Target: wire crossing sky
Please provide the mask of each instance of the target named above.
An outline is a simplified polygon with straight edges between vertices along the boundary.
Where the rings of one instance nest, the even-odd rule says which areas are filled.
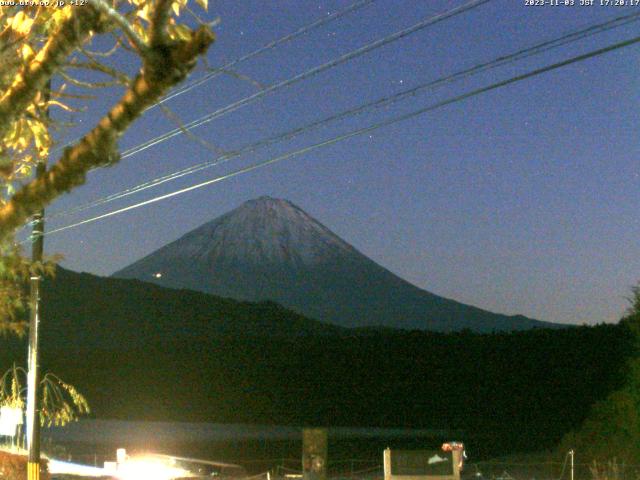
[[[53,219],[81,212],[93,207],[105,204],[182,177],[215,166],[244,154],[250,153],[259,148],[281,141],[290,139],[330,122],[363,112],[372,108],[379,108],[413,96],[425,90],[434,88],[481,72],[487,69],[496,67],[553,49],[598,33],[636,21],[640,18],[640,11],[614,18],[562,36],[510,54],[456,73],[397,93],[389,97],[385,97],[314,122],[240,148],[231,153],[222,155],[214,159],[203,162],[155,179],[147,181],[141,184],[65,211],[49,215],[47,219]],[[55,229],[60,231],[68,227]]]
[[[189,92],[222,74],[229,71],[241,63],[258,56],[278,46],[290,41],[315,29],[337,20],[346,15],[366,6],[375,0],[360,0],[341,10],[322,17],[298,29],[291,33],[269,43],[251,52],[234,59],[206,74],[196,80],[176,88],[158,102],[147,109],[147,111],[168,101]],[[75,140],[67,142],[56,150],[58,152],[79,139],[77,137]]]
[[[235,105],[243,106],[194,132],[202,141],[178,134],[140,151],[114,168],[93,171],[84,187],[56,203],[51,210],[67,215],[48,218],[48,231],[83,222],[82,211],[91,204],[94,221],[47,237],[46,250],[64,254],[63,267],[105,275],[117,270],[253,197],[269,195],[293,201],[369,257],[410,282],[433,293],[498,312],[569,323],[617,321],[626,307],[625,295],[640,278],[638,204],[640,200],[637,111],[640,105],[636,73],[640,65],[638,45],[620,46],[636,37],[638,8],[576,7],[530,7],[508,0],[493,0],[392,41],[291,84],[287,81],[418,25],[447,11],[463,10],[476,2],[378,0],[369,2],[288,0],[277,2],[221,0],[212,5],[205,21],[219,20],[216,43],[208,55],[210,70],[198,75],[164,103],[173,115],[152,108],[120,142],[123,153]],[[101,101],[65,138],[77,137],[101,107]],[[233,66],[234,74],[209,75],[236,60],[260,52]],[[209,178],[182,173],[211,169]],[[213,158],[208,143],[224,153]],[[265,94],[274,85],[287,85]],[[194,188],[209,181],[208,188]]]
[[[116,210],[103,214],[69,225],[51,230],[44,235],[49,235],[87,224],[180,195],[199,189],[242,174],[248,173],[257,169],[331,145],[338,142],[407,120],[437,109],[513,83],[525,80],[538,75],[601,55],[615,50],[633,45],[640,42],[640,36],[551,65],[475,90],[411,112],[400,117],[394,118],[350,132],[344,134],[271,159],[248,166],[225,175],[202,182]]]
[[[391,35],[369,43],[355,50],[298,74],[290,78],[274,84],[238,101],[225,106],[198,119],[122,152],[122,158],[127,158],[131,156],[192,129],[206,124],[227,114],[231,113],[244,106],[254,102],[271,93],[293,85],[341,64],[353,60],[353,59],[433,25],[470,10],[490,1],[491,0],[472,0],[461,7],[457,7],[429,17],[406,29],[396,32]]]

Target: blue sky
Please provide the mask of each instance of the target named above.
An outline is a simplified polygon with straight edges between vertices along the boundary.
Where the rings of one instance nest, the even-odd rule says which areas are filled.
[[[436,294],[498,312],[568,323],[615,322],[625,310],[630,286],[640,280],[638,126],[640,49],[637,44],[429,112],[418,117],[148,206],[46,237],[46,251],[64,253],[63,267],[107,275],[249,199],[262,195],[290,199],[374,260],[405,279]],[[279,91],[195,130],[193,134],[211,144],[207,147],[183,134],[122,161],[115,167],[91,173],[87,184],[54,204],[48,212],[60,212],[216,156],[214,149],[231,151],[252,142],[466,68],[639,8],[602,6],[526,6],[524,0],[495,0]],[[465,2],[459,1],[377,0],[364,8],[246,62],[168,103],[173,114],[186,123],[275,83]],[[46,228],[51,229],[185,187],[277,155],[638,35],[637,22],[428,92],[386,108],[349,118],[288,141],[75,216],[52,218]],[[218,18],[217,39],[207,56],[209,66],[219,66],[352,3],[348,1],[267,0],[212,1],[206,19]],[[176,127],[174,121],[157,108],[150,110],[120,142],[123,150]],[[70,137],[82,132],[113,98],[108,96],[92,105]],[[134,72],[138,66],[122,56],[117,64]],[[202,67],[191,78],[203,75]]]

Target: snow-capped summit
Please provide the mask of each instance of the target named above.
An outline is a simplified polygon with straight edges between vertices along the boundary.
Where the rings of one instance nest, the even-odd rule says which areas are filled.
[[[200,227],[159,251],[165,259],[174,258],[183,260],[187,258],[200,262],[216,262],[220,260],[248,262],[258,264],[290,263],[310,265],[324,261],[333,256],[352,252],[352,248],[320,223],[289,201],[264,196],[247,202],[232,211]]]

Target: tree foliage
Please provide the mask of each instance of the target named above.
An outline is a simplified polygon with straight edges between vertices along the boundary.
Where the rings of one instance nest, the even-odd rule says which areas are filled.
[[[41,426],[63,426],[70,422],[75,421],[82,415],[90,412],[88,403],[84,396],[73,386],[63,381],[54,374],[48,373],[41,379],[39,392],[41,393],[39,413]],[[24,368],[13,365],[0,379],[0,406],[6,406],[23,410],[26,408],[26,384],[27,372]]]
[[[209,25],[181,20],[180,13],[186,9],[191,12],[188,0],[90,0],[83,6],[38,6],[0,6],[0,180],[0,332],[20,332],[24,330],[25,299],[23,286],[27,278],[51,268],[50,262],[31,266],[15,242],[16,231],[53,200],[85,182],[88,170],[118,163],[118,139],[146,109],[155,103],[171,88],[182,81],[194,67],[199,56],[203,55],[215,38]],[[49,112],[61,109],[71,113],[79,113],[93,97],[88,92],[98,89],[111,89],[115,87],[123,91],[95,125],[77,140],[54,156],[55,139],[64,126],[52,120]],[[109,40],[114,48],[92,51],[93,46],[100,43]],[[137,72],[123,72],[122,64],[137,66]],[[130,56],[125,62],[112,60],[116,54]],[[35,175],[38,164],[45,165],[43,174]],[[206,0],[196,0],[200,7],[207,8]]]
[[[633,349],[625,370],[624,383],[622,387],[612,392],[603,400],[594,405],[589,416],[578,430],[565,436],[560,446],[561,450],[574,449],[584,460],[602,462],[616,459],[623,462],[640,465],[640,283],[631,288],[632,294],[628,299],[630,304],[625,316],[621,320],[621,326],[626,328],[633,342]]]

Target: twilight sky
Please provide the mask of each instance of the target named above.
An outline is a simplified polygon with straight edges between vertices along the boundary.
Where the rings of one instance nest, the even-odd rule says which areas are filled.
[[[63,253],[65,268],[107,275],[251,198],[267,195],[291,200],[369,257],[417,286],[446,297],[501,313],[520,313],[543,320],[580,324],[616,321],[624,311],[629,287],[640,280],[640,167],[639,163],[640,49],[636,44],[428,112],[421,116],[156,203],[45,237],[46,251]],[[258,140],[600,22],[640,10],[640,6],[578,6],[525,6],[525,0],[495,0],[276,92],[192,131],[209,146],[183,134],[125,159],[115,167],[91,173],[86,185],[52,205],[46,212],[52,215],[217,156],[214,150],[233,151]],[[295,75],[467,1],[378,0],[354,12],[237,66],[234,73],[223,74],[168,102],[169,109],[185,123]],[[50,218],[49,230],[183,188],[240,168],[434,103],[637,35],[639,21],[418,95],[388,107],[357,115],[152,189],[73,215]],[[208,55],[209,66],[219,66],[351,4],[351,0],[211,0],[208,21],[219,17],[218,38]],[[123,150],[175,128],[175,121],[157,108],[150,110],[120,142]],[[65,133],[69,139],[84,131],[114,97],[107,97],[89,108],[78,128]],[[139,67],[123,56],[116,61],[133,72]],[[203,75],[202,65],[190,79]]]

